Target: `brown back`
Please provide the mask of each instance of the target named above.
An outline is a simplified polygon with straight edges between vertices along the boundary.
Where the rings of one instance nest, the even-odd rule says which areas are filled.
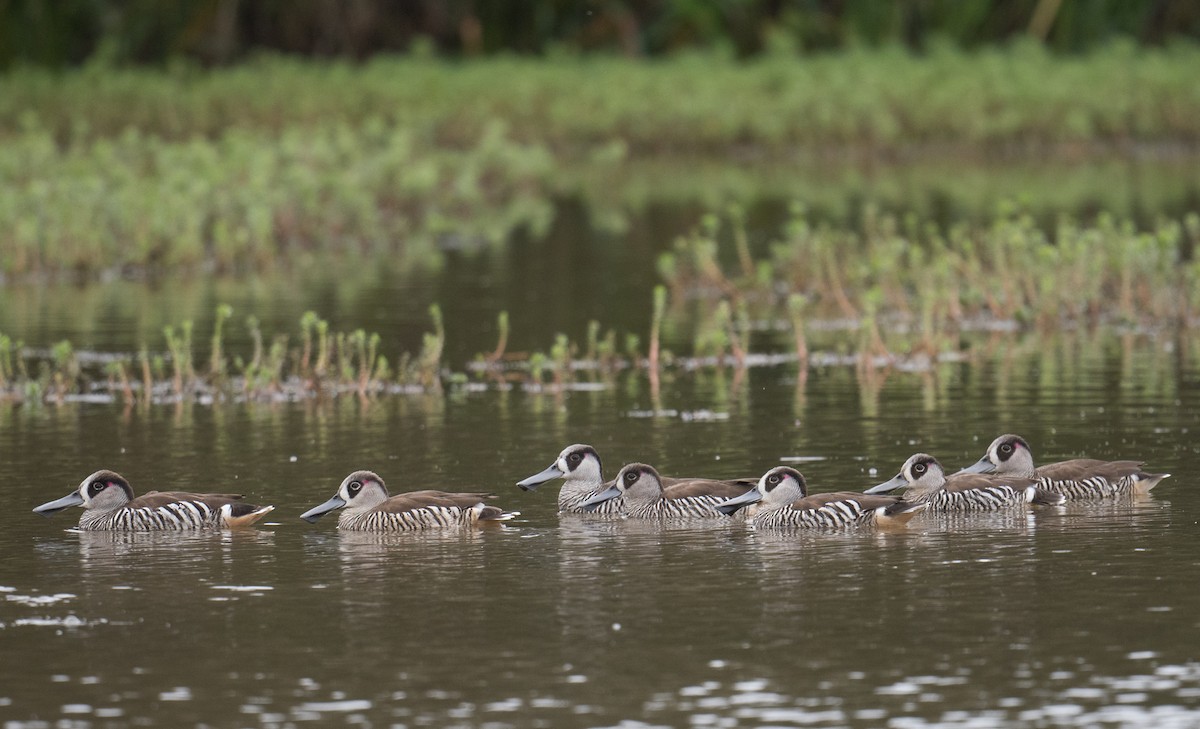
[[[236,503],[243,499],[243,495],[233,494],[202,494],[186,492],[169,492],[151,491],[130,501],[128,505],[129,508],[158,508],[180,502],[198,502],[203,503],[215,509],[228,504]]]
[[[811,495],[791,503],[790,508],[797,511],[813,510],[832,503],[851,500],[857,501],[864,510],[872,510],[881,507],[891,506],[902,500],[900,497],[885,495],[870,495],[859,492],[832,492]]]
[[[1129,460],[1121,461],[1103,461],[1095,459],[1075,459],[1046,465],[1037,469],[1037,476],[1056,481],[1078,480],[1098,476],[1103,477],[1110,481],[1117,481],[1122,478],[1143,472],[1143,463]]]
[[[435,507],[468,509],[488,499],[495,498],[495,494],[487,493],[464,493],[425,490],[398,494],[391,497],[376,509],[388,513],[401,513],[427,507]]]
[[[946,477],[945,490],[949,492],[960,492],[1007,485],[1013,489],[1020,491],[1035,483],[1033,479],[987,474],[958,473]]]
[[[748,479],[728,480],[718,480],[694,478],[690,479],[674,478],[676,479],[663,479],[674,482],[668,485],[664,482],[663,499],[677,499],[692,498],[702,496],[712,496],[722,498],[733,498],[742,495],[751,489],[756,487],[757,481]]]

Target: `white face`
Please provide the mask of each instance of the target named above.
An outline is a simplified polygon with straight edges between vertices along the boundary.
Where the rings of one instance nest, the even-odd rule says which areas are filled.
[[[644,464],[629,464],[622,468],[617,478],[616,485],[627,497],[642,498],[654,498],[660,496],[662,489],[660,480],[653,468]]]
[[[1019,436],[1009,434],[1000,436],[992,442],[987,451],[987,460],[996,467],[996,473],[1011,473],[1015,471],[1032,470],[1033,466],[1033,458],[1027,443]]]
[[[794,469],[786,466],[781,466],[772,469],[762,476],[759,481],[757,487],[763,496],[763,501],[768,504],[778,504],[791,503],[805,497],[806,486],[802,475]]]
[[[904,478],[910,485],[927,485],[936,488],[944,479],[944,472],[939,462],[928,454],[919,453],[910,457],[905,463],[901,471]]]
[[[563,473],[563,479],[592,482],[603,482],[601,462],[594,449],[586,445],[578,444],[569,447],[562,452],[556,461],[555,466]]]
[[[346,502],[346,508],[350,509],[359,508],[369,508],[387,499],[388,495],[385,485],[379,476],[369,471],[358,471],[348,475],[339,487],[338,496]]]
[[[106,511],[118,508],[129,502],[132,498],[130,487],[123,477],[111,471],[102,470],[94,473],[85,479],[78,488],[79,493],[83,500],[82,508]]]

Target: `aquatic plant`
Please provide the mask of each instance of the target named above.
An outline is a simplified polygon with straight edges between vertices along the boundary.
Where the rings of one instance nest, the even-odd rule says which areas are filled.
[[[416,360],[411,366],[411,370],[408,374],[411,381],[431,389],[441,389],[441,361],[445,343],[445,332],[441,309],[436,303],[429,307],[429,313],[434,325],[434,331],[423,336],[422,348]]]
[[[649,370],[657,375],[659,369],[660,337],[662,323],[665,313],[667,293],[665,287],[660,285],[655,287],[653,294],[653,307],[647,365]]]
[[[195,372],[192,362],[192,321],[184,321],[177,332],[174,326],[167,325],[163,331],[173,371],[172,383],[177,396],[182,396],[186,389],[190,389],[195,377]]]
[[[504,355],[507,345],[509,333],[509,317],[507,311],[500,311],[497,317],[498,340],[497,345],[493,352],[486,357],[486,361],[493,364],[499,361]]]
[[[910,216],[903,218],[865,208],[858,231],[811,225],[803,208],[797,207],[780,240],[770,245],[769,252],[749,266],[737,259],[736,274],[716,269],[720,240],[719,227],[708,222],[695,233],[677,241],[666,265],[659,266],[675,296],[698,301],[702,311],[697,328],[696,351],[707,353],[728,346],[737,353],[739,332],[746,332],[750,305],[764,317],[790,322],[796,338],[796,358],[805,359],[804,318],[844,319],[862,333],[856,348],[866,358],[886,361],[896,354],[887,339],[915,335],[903,348],[932,355],[947,348],[950,333],[982,326],[1057,328],[1114,324],[1136,327],[1195,326],[1194,310],[1196,265],[1190,258],[1200,223],[1193,214],[1180,221],[1164,220],[1148,231],[1104,213],[1087,225],[1064,216],[1050,235],[1016,207],[1003,208],[988,225],[953,224],[946,229]],[[730,326],[735,311],[740,326]]]
[[[212,377],[217,378],[225,376],[227,369],[227,363],[224,355],[223,330],[225,322],[233,315],[233,308],[225,303],[217,307],[211,344],[211,351],[209,369]]]

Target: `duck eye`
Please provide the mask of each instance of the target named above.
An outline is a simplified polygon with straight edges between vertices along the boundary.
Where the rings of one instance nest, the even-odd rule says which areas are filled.
[[[98,493],[106,488],[107,484],[101,481],[94,481],[90,486],[90,491],[94,494]]]
[[[913,469],[915,473],[919,474],[924,473],[927,469],[926,464],[920,463],[915,465]]]
[[[582,460],[582,455],[578,453],[573,453],[569,455],[569,459],[571,462],[578,463]]]
[[[774,485],[780,483],[781,477],[777,474],[772,474],[767,478],[768,483]]]
[[[631,471],[625,474],[625,481],[629,483],[633,483],[638,480],[638,472]]]
[[[356,493],[362,488],[362,483],[358,481],[353,481],[348,485],[348,490],[351,494]]]
[[[1000,446],[1000,451],[1004,453],[1011,453],[1013,449],[1012,445],[1007,443]]]

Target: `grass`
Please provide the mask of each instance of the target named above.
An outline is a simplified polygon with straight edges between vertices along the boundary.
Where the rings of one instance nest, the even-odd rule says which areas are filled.
[[[6,227],[0,271],[12,274],[59,269],[120,272],[130,268],[183,269],[207,266],[222,270],[256,269],[312,250],[394,253],[412,265],[437,265],[439,246],[501,242],[518,226],[542,227],[549,221],[550,205],[540,183],[551,166],[545,155],[494,135],[485,135],[469,150],[430,149],[402,130],[380,126],[364,130],[333,123],[317,128],[293,128],[269,140],[258,134],[231,132],[215,140],[199,138],[177,144],[131,130],[117,137],[61,146],[46,131],[23,134],[0,148],[0,175],[8,191],[0,200],[0,219]]]
[[[691,150],[727,149],[730,144],[785,145],[882,150],[919,145],[1041,145],[1068,142],[1197,139],[1200,93],[1190,72],[1200,61],[1200,49],[1186,42],[1155,50],[1120,42],[1082,56],[1056,57],[1034,42],[969,53],[938,45],[920,57],[898,48],[801,57],[785,52],[741,64],[718,54],[688,54],[653,62],[604,57],[535,59],[494,57],[483,61],[454,63],[417,57],[382,57],[360,65],[269,57],[230,69],[209,71],[179,64],[166,72],[93,66],[66,74],[25,68],[8,73],[0,106],[0,129],[43,128],[59,141],[120,137],[129,131],[181,142],[253,130],[279,135],[296,128],[385,126],[403,128],[440,148],[471,148],[500,119],[506,136],[517,143],[604,153],[617,143],[636,153],[673,147]]]
[[[129,405],[171,402],[272,401],[353,395],[364,398],[387,393],[409,392],[440,393],[443,381],[455,379],[442,369],[445,334],[440,309],[435,304],[429,311],[434,331],[425,335],[422,348],[414,358],[405,354],[394,368],[380,351],[381,336],[364,330],[335,331],[314,312],[306,312],[299,323],[300,344],[292,347],[289,333],[275,334],[267,346],[256,316],[247,316],[242,323],[249,331],[252,349],[248,357],[230,351],[224,336],[237,321],[232,307],[222,304],[217,307],[207,360],[198,368],[193,324],[189,321],[162,328],[164,350],[153,354],[145,345],[136,355],[79,353],[69,341],[60,341],[47,351],[32,350],[0,333],[0,400],[16,403],[61,402],[88,398],[119,399]]]
[[[798,294],[815,316],[859,321],[870,339],[868,350],[882,352],[881,319],[887,319],[886,329],[914,329],[934,343],[944,332],[990,323],[1047,328],[1116,324],[1151,327],[1167,323],[1195,327],[1200,306],[1200,263],[1191,257],[1200,239],[1200,216],[1191,213],[1182,220],[1164,220],[1148,231],[1104,214],[1089,226],[1064,216],[1050,234],[1042,230],[1028,215],[1015,210],[1000,214],[988,225],[955,224],[945,228],[913,216],[881,215],[867,208],[858,231],[812,224],[799,206],[768,254],[746,266],[736,243],[742,234],[736,214],[730,217],[732,230],[721,231],[719,221],[711,215],[693,234],[681,238],[659,260],[659,270],[678,300],[716,301],[713,317],[722,318],[720,302],[727,300],[752,304],[760,314],[797,320]]]
[[[779,54],[742,64],[711,53],[644,63],[614,58],[496,59],[457,63],[414,57],[381,58],[362,65],[268,57],[235,68],[207,71],[182,65],[159,71],[92,66],[66,73],[17,68],[0,79],[0,264],[0,273],[11,276],[50,271],[113,272],[264,269],[316,252],[387,254],[411,266],[437,267],[443,250],[505,241],[516,229],[545,230],[556,195],[579,195],[595,207],[597,225],[619,228],[626,210],[668,197],[711,206],[765,196],[805,200],[836,215],[849,215],[845,200],[866,193],[892,209],[911,208],[909,169],[877,180],[869,169],[897,161],[938,160],[924,175],[950,209],[988,209],[997,197],[990,169],[961,172],[962,162],[1074,161],[1097,154],[1128,159],[1193,152],[1200,135],[1200,88],[1194,80],[1200,49],[1187,43],[1156,50],[1118,44],[1080,57],[1054,57],[1032,43],[968,54],[940,46],[919,57],[894,48],[807,57]],[[1182,164],[1176,174],[1150,174],[1120,199],[1090,171],[1028,182],[1016,172],[1009,187],[1049,206],[1097,204],[1117,210],[1143,195],[1184,201],[1196,183],[1195,164]],[[1111,178],[1131,179],[1122,167]]]
[[[337,331],[313,311],[303,314],[294,330],[265,335],[256,316],[239,317],[229,305],[217,305],[208,337],[199,337],[190,321],[162,327],[160,347],[128,354],[81,351],[66,339],[38,351],[0,333],[0,402],[118,401],[130,406],[170,403],[272,402],[352,397],[364,400],[406,394],[432,395],[492,387],[554,393],[615,387],[621,379],[634,390],[647,378],[653,407],[660,408],[660,383],[733,371],[733,382],[715,381],[737,392],[750,367],[797,365],[797,403],[802,403],[809,370],[853,368],[867,398],[879,392],[891,371],[914,372],[927,379],[949,362],[1008,360],[1010,350],[1062,339],[1060,335],[1094,338],[1097,331],[1118,331],[1127,351],[1133,338],[1169,336],[1185,357],[1200,357],[1199,338],[1188,336],[1200,322],[1200,265],[1175,261],[1182,235],[1200,239],[1200,219],[1142,234],[1113,221],[1082,229],[1065,221],[1053,246],[1017,215],[984,229],[953,234],[946,241],[970,242],[980,261],[1027,264],[969,268],[949,242],[938,252],[941,262],[930,263],[928,247],[939,238],[929,230],[920,240],[905,240],[890,219],[875,220],[872,236],[854,242],[860,247],[893,246],[892,255],[867,256],[878,265],[849,266],[816,237],[846,235],[813,231],[798,217],[767,261],[741,261],[737,234],[726,230],[730,251],[699,234],[681,242],[680,251],[696,248],[712,266],[678,265],[672,285],[655,288],[646,352],[639,337],[590,322],[582,343],[558,332],[545,351],[513,352],[506,347],[511,333],[507,311],[498,313],[499,342],[460,369],[445,360],[446,329],[438,305],[429,307],[431,327],[415,353],[402,352],[394,365],[382,354],[383,337],[360,329]],[[1053,289],[1062,293],[1013,319],[999,318],[1021,295]],[[678,353],[665,346],[665,331],[679,344],[688,326],[696,329],[690,352]],[[684,274],[697,269],[720,277],[721,286],[697,285]],[[248,348],[233,347],[226,339],[240,327],[249,333]],[[970,294],[971,275],[994,292],[990,297]],[[829,294],[831,275],[842,281],[844,302]],[[726,276],[718,261],[727,252],[739,271]],[[1067,277],[1067,285],[1033,273],[1039,268]],[[1049,263],[1038,246],[1065,249]],[[1135,254],[1123,254],[1130,234],[1139,240]],[[1089,251],[1107,250],[1110,256],[1077,255],[1086,241]],[[814,261],[828,257],[815,267],[793,265],[798,258]],[[1095,277],[1086,287],[1071,279],[1078,276]],[[710,218],[709,233],[723,232]],[[208,341],[208,352],[197,352],[200,341]]]

